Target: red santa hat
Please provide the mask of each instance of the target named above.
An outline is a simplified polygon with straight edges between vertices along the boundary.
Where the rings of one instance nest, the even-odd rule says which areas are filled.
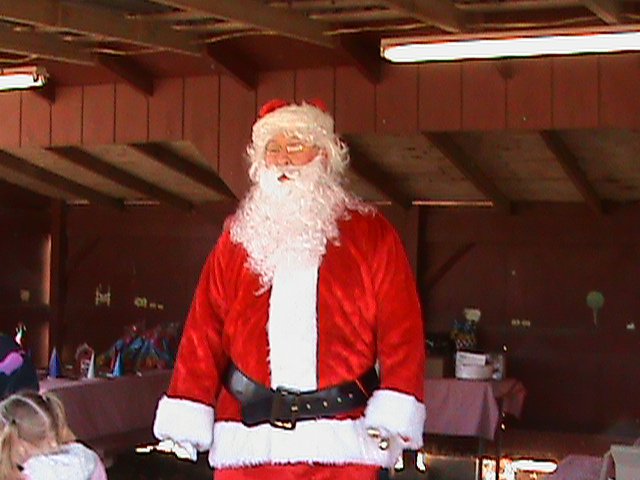
[[[282,133],[298,137],[304,141],[327,150],[332,161],[332,165],[337,171],[342,172],[348,161],[347,148],[334,132],[334,121],[325,104],[320,98],[299,104],[291,103],[281,99],[274,99],[264,104],[252,129],[252,142],[248,150],[251,162],[263,161],[265,148],[268,142],[275,136]]]

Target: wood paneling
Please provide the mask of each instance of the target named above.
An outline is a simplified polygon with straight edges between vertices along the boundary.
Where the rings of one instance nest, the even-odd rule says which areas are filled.
[[[217,172],[219,168],[219,158],[218,151],[220,120],[219,115],[219,75],[191,77],[185,79],[184,130],[184,139],[192,142],[207,161]]]
[[[47,100],[33,92],[22,92],[21,138],[21,146],[25,147],[29,146],[49,146],[51,141],[51,106]]]
[[[105,85],[94,85],[84,87],[83,115],[82,132],[83,143],[88,145],[97,144],[106,144],[113,143],[115,138],[115,96],[116,84],[109,84]]]
[[[220,153],[218,174],[233,191],[239,199],[248,188],[249,184],[247,173],[246,147],[251,138],[251,129],[255,120],[256,112],[255,108],[256,102],[255,92],[249,90],[233,78],[224,75],[220,79]]]
[[[436,131],[459,130],[462,124],[462,68],[459,62],[452,63],[444,62],[421,65],[419,69],[419,111],[418,128],[422,131]]]
[[[510,61],[510,74],[507,79],[507,128],[522,130],[537,130],[550,128],[552,120],[551,112],[552,102],[551,59],[520,59]]]
[[[418,67],[412,65],[408,66],[391,67],[385,65],[382,71],[382,79],[376,88],[376,132],[382,134],[411,134],[417,130],[418,122]]]
[[[324,68],[304,69],[296,71],[295,84],[295,98],[296,102],[309,101],[315,99],[319,99],[325,102],[329,111],[333,115],[335,111],[335,71],[331,66]]]
[[[148,103],[147,97],[127,84],[119,83],[116,86],[115,119],[116,117],[115,130],[115,141],[118,143],[128,143],[144,141],[148,140],[149,126]]]
[[[256,103],[257,111],[266,103],[273,99],[281,99],[290,102],[294,101],[295,93],[295,72],[292,70],[269,72],[261,72],[259,76],[259,81],[256,96]]]
[[[12,147],[16,147],[20,145],[20,132],[21,110],[21,92],[7,92],[0,95],[0,118],[2,118],[2,128],[0,128],[0,146]]]
[[[462,64],[462,129],[467,130],[487,130],[504,129],[506,125],[505,111],[506,105],[506,88],[505,81],[498,68],[498,62],[490,61],[475,61]]]
[[[56,100],[51,107],[51,141],[52,145],[73,145],[81,143],[82,139],[82,121],[83,99],[83,91],[82,87],[58,87],[56,90]]]
[[[553,127],[559,129],[582,128],[595,128],[598,124],[599,97],[598,56],[571,56],[552,59],[553,76],[552,80],[553,90]]]
[[[157,79],[155,82],[155,88],[154,95],[148,99],[149,111],[149,141],[175,141],[183,139],[183,134],[184,78],[173,78],[171,79]]]
[[[354,67],[338,67],[336,71],[335,110],[336,131],[342,134],[355,133],[373,133],[375,129],[375,87]]]
[[[640,124],[640,95],[638,95],[638,85],[640,85],[640,55],[636,53],[628,54],[604,55],[599,57],[600,85],[600,127],[615,127],[638,128]]]

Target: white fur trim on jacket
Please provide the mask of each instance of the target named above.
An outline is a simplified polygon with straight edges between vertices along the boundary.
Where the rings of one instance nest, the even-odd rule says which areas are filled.
[[[253,466],[265,464],[315,463],[332,465],[355,464],[392,467],[402,451],[402,445],[392,441],[389,449],[384,451],[379,449],[377,441],[367,435],[363,419],[355,420],[345,420],[323,419],[298,422],[294,430],[279,429],[267,424],[252,427],[248,427],[238,422],[217,422],[214,427],[214,442],[209,454],[210,465],[214,468],[227,468]]]
[[[318,274],[318,264],[308,266],[278,266],[275,271],[270,300],[268,327],[269,355],[272,388],[283,387],[295,388],[302,391],[315,390],[317,386],[317,367],[316,363],[317,333],[316,305]]]
[[[419,449],[423,443],[423,434],[426,412],[424,404],[418,401],[414,396],[391,390],[376,390],[368,402],[365,412],[365,424],[367,428],[376,428],[394,436],[400,436],[408,440],[404,448]]]
[[[154,436],[160,440],[170,439],[178,443],[189,443],[199,451],[204,451],[209,449],[212,443],[213,437],[214,409],[210,406],[192,401],[164,396],[160,399],[157,409],[153,428]]]

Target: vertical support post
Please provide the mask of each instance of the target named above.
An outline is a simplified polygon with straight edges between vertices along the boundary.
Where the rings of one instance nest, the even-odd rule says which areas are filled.
[[[67,238],[66,227],[67,207],[64,200],[51,200],[51,254],[49,278],[50,284],[50,300],[49,344],[50,352],[55,346],[57,351],[61,352],[64,335],[64,310],[66,302],[66,292],[67,280],[66,276],[67,250]]]

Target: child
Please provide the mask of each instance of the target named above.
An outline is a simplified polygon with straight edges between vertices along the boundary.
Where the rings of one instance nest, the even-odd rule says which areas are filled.
[[[67,425],[64,408],[60,400],[54,394],[26,391],[12,394],[0,403],[0,480],[106,480],[107,476],[103,465],[96,453],[83,445],[74,441],[75,437]]]

